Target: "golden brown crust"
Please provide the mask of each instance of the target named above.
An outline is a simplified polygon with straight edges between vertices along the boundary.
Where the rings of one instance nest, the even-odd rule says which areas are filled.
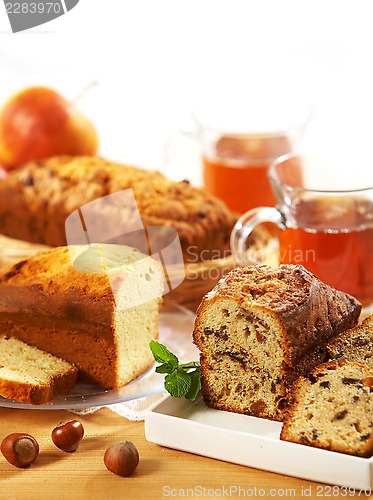
[[[8,335],[22,340],[27,343],[61,358],[79,367],[79,381],[100,385],[107,388],[114,388],[124,384],[119,382],[117,373],[118,355],[115,318],[116,306],[108,276],[102,272],[78,272],[72,266],[70,256],[71,247],[57,247],[31,257],[14,265],[0,276],[0,329]],[[139,364],[132,373],[132,380],[151,365],[150,354],[146,366]],[[152,334],[157,335],[157,324],[154,324]]]
[[[228,249],[230,232],[234,223],[233,216],[221,201],[202,191],[192,187],[185,181],[177,183],[167,179],[160,172],[152,172],[129,166],[109,162],[97,157],[77,157],[61,156],[29,163],[24,167],[13,172],[0,184],[0,230],[3,234],[23,240],[55,246],[66,245],[65,224],[66,218],[77,209],[92,201],[132,187],[144,226],[168,226],[178,231],[185,260],[194,261],[204,251],[204,257],[211,255],[213,250],[223,251]],[[140,248],[140,243],[138,248],[143,251],[148,249]],[[126,243],[136,247],[136,244]]]
[[[116,353],[112,332],[114,301],[109,281],[105,274],[80,273],[72,268],[68,247],[58,247],[33,256],[14,265],[0,277],[0,326],[8,334],[75,364],[83,374],[92,378],[97,383],[110,387],[115,385],[115,370],[110,377],[108,367],[115,365]]]
[[[286,394],[292,383],[299,375],[303,375],[325,360],[325,344],[341,331],[357,324],[361,308],[360,303],[350,296],[337,291],[321,282],[301,266],[283,265],[275,269],[265,266],[254,266],[233,270],[224,277],[213,290],[204,297],[197,311],[193,340],[201,352],[202,393],[207,404],[216,408],[282,421]]]
[[[217,297],[227,297],[233,299],[240,304],[243,309],[255,308],[264,310],[272,313],[280,319],[284,327],[285,341],[288,349],[287,362],[289,366],[296,365],[304,353],[314,346],[324,343],[331,337],[348,328],[355,326],[361,311],[361,305],[354,297],[334,289],[319,280],[300,265],[281,265],[275,269],[268,266],[251,266],[244,268],[237,268],[227,274],[216,286],[213,290],[204,297],[197,311],[197,320],[207,303],[211,303]]]
[[[70,373],[58,376],[48,384],[41,384],[33,385],[20,382],[9,381],[0,378],[0,395],[5,398],[17,401],[23,403],[27,403],[33,405],[42,405],[47,403],[56,397],[70,390],[76,382],[78,369],[76,368],[70,372]]]

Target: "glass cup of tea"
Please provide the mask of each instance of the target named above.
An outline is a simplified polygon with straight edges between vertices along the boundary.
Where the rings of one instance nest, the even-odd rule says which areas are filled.
[[[272,161],[283,154],[298,150],[303,131],[303,127],[296,128],[291,130],[268,133],[234,134],[211,129],[205,125],[201,131],[203,150],[202,156],[203,168],[203,183],[205,190],[223,200],[232,211],[241,214],[251,208],[268,205],[275,206],[275,198],[268,179],[267,172]]]
[[[274,237],[275,246],[274,251],[278,253],[280,263],[301,264],[321,280],[337,289],[353,295],[366,307],[373,305],[373,169],[367,166],[367,162],[356,158],[301,155],[297,154],[286,154],[275,160],[270,166],[268,175],[277,204],[276,207],[262,207],[250,210],[237,221],[231,236],[231,250],[240,265],[246,265],[254,263],[248,261],[249,236],[255,227],[260,224],[271,222],[279,226],[278,238]]]
[[[241,214],[254,207],[276,204],[267,175],[268,167],[274,159],[284,154],[300,150],[304,133],[310,117],[310,106],[303,96],[285,96],[285,92],[277,93],[273,90],[251,95],[248,89],[244,98],[241,94],[235,97],[231,95],[204,101],[193,108],[191,119],[186,127],[180,129],[178,139],[181,134],[197,140],[201,168],[203,189],[223,200],[232,211]],[[178,158],[170,160],[172,145],[176,142],[174,136],[168,145],[165,172],[170,177],[174,177],[176,164],[187,164],[189,160],[185,151]],[[186,165],[184,175],[191,175]]]

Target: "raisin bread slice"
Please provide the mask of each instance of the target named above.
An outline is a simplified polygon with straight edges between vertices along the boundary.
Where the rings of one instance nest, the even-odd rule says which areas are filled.
[[[324,284],[302,266],[282,265],[275,269],[265,266],[254,266],[236,269],[227,274],[210,293],[204,297],[198,309],[194,332],[194,341],[201,352],[202,393],[206,404],[214,408],[278,420],[283,419],[283,404],[288,388],[299,375],[307,373],[315,366],[324,360],[323,348],[329,340],[342,331],[356,325],[361,309],[360,303],[355,299]]]
[[[313,370],[306,379],[301,377],[294,383],[289,404],[281,433],[280,439],[310,446],[343,453],[365,457],[373,455],[373,391],[373,371],[363,364],[341,360],[334,360],[321,365]]]
[[[369,368],[373,369],[373,327],[361,325],[346,331],[339,335],[326,346],[327,359],[333,360],[344,359],[350,361],[354,361],[360,363],[366,364]]]
[[[38,405],[45,404],[57,396],[71,389],[75,383],[77,377],[78,369],[73,365],[62,359],[56,357],[35,347],[28,345],[20,340],[15,338],[8,338],[4,336],[0,336],[0,395],[6,398],[29,404]]]

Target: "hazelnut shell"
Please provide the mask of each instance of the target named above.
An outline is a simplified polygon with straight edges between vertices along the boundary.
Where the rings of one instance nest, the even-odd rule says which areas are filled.
[[[0,448],[3,455],[8,462],[16,467],[22,468],[27,467],[34,462],[38,455],[39,451],[39,445],[33,436],[25,433],[12,433],[3,440]]]
[[[136,468],[139,462],[139,457],[137,449],[133,443],[129,441],[121,441],[114,444],[107,449],[104,456],[104,462],[107,469],[111,472],[120,476],[129,476]]]
[[[51,436],[52,440],[56,447],[66,452],[74,452],[78,448],[81,441],[84,435],[84,429],[82,423],[76,420],[73,420],[59,426],[52,430]]]

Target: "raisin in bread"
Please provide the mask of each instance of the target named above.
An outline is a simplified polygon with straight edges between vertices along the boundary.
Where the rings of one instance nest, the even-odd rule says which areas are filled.
[[[80,380],[108,388],[115,388],[123,386],[151,366],[154,360],[149,347],[149,341],[158,339],[158,317],[163,288],[163,272],[161,264],[153,259],[132,249],[118,245],[91,245],[87,246],[60,247],[38,254],[16,264],[0,276],[0,331],[8,336],[16,337],[31,345],[64,359],[78,367]]]
[[[326,348],[327,358],[331,360],[345,359],[349,361],[353,361],[365,364],[369,366],[369,368],[373,369],[373,327],[362,324],[346,331],[339,335],[329,343],[327,344]]]
[[[265,266],[254,266],[236,269],[228,273],[203,299],[198,309],[193,337],[195,343],[201,352],[202,393],[206,404],[215,408],[278,420],[283,419],[283,404],[288,388],[298,375],[306,373],[323,360],[324,348],[328,340],[344,330],[356,325],[362,307],[356,299],[324,284],[302,266],[282,265],[275,269]]]
[[[216,250],[221,258],[229,248],[229,238],[235,219],[222,201],[190,185],[187,181],[175,182],[168,179],[160,173],[110,162],[98,157],[60,156],[33,162],[11,172],[0,184],[0,232],[5,235],[22,240],[54,246],[85,242],[70,239],[66,240],[65,221],[72,212],[77,214],[81,207],[96,200],[104,198],[102,203],[90,204],[95,227],[94,232],[105,235],[105,239],[95,239],[89,234],[90,242],[120,243],[128,245],[147,253],[146,241],[138,230],[136,217],[132,217],[132,206],[126,210],[114,200],[109,203],[105,197],[132,188],[144,227],[161,226],[175,230],[179,235],[184,261],[208,260],[216,256]],[[152,239],[152,253],[162,250],[173,236],[164,236],[160,230],[149,235]],[[102,220],[103,228],[98,232],[97,224]],[[81,225],[80,213],[76,224]]]
[[[373,455],[373,391],[373,371],[366,366],[361,364],[344,360],[335,360],[321,365],[313,370],[306,379],[301,377],[294,383],[289,405],[280,436],[282,440],[349,454],[365,457]]]
[[[8,338],[4,336],[0,336],[0,395],[3,397],[25,403],[36,405],[45,404],[57,396],[71,389],[76,381],[78,370],[75,366],[46,352],[28,345],[16,338]]]

